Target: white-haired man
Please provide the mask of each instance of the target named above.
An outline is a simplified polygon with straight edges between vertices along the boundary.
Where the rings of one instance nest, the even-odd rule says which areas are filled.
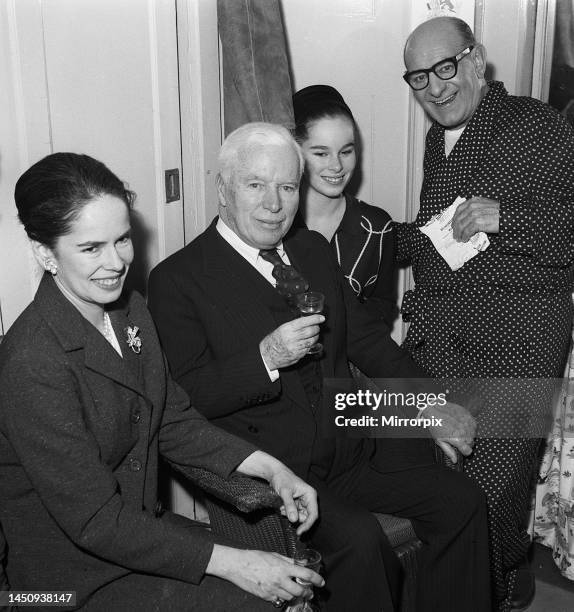
[[[462,475],[434,464],[430,439],[418,440],[401,453],[400,442],[392,445],[397,452],[386,465],[371,463],[375,440],[332,436],[323,426],[333,415],[323,397],[325,379],[349,380],[348,357],[370,375],[403,378],[426,376],[391,339],[385,322],[361,307],[344,280],[327,240],[303,228],[288,234],[298,205],[298,189],[303,167],[300,150],[287,129],[259,122],[242,126],[228,137],[221,148],[218,179],[219,217],[198,239],[159,265],[150,276],[149,296],[151,308],[175,378],[189,393],[195,406],[220,426],[272,452],[319,490],[320,516],[310,541],[323,555],[327,593],[317,593],[331,612],[354,610],[372,611],[391,610],[399,601],[398,563],[370,509],[411,517],[417,533],[425,543],[418,592],[420,610],[489,610],[486,534],[483,502],[477,488]],[[293,281],[325,294],[325,314],[298,318],[281,292],[285,281]],[[449,442],[470,453],[469,424],[464,418],[445,421],[445,430],[461,425],[464,432]],[[308,356],[309,349],[320,338],[324,350],[319,358]]]

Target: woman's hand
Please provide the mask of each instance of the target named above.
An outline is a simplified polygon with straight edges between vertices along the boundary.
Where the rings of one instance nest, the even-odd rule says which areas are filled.
[[[255,451],[238,466],[237,471],[250,476],[261,477],[268,481],[283,501],[281,511],[291,523],[300,522],[297,533],[299,536],[311,527],[318,517],[318,507],[316,491],[309,485],[278,460],[262,451]]]
[[[254,550],[242,550],[216,544],[206,570],[206,574],[214,575],[227,580],[244,590],[267,601],[274,602],[278,600],[289,601],[295,597],[310,597],[311,593],[309,588],[294,582],[296,578],[317,587],[323,587],[324,581],[320,575],[312,570],[294,564],[293,560],[278,554]]]

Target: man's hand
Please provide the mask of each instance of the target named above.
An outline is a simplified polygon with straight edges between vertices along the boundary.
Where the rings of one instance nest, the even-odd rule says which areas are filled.
[[[441,419],[442,426],[432,426],[428,428],[436,443],[445,453],[453,463],[457,462],[456,448],[466,457],[471,454],[476,432],[476,421],[466,408],[457,404],[448,402],[443,406],[436,405],[427,407],[424,411],[422,417],[429,418],[433,416],[437,419]]]
[[[319,574],[308,568],[295,565],[292,560],[279,554],[254,550],[242,550],[215,544],[211,557],[206,569],[206,574],[211,574],[230,581],[244,590],[267,601],[274,602],[278,598],[284,601],[290,601],[295,597],[303,597],[307,598],[311,596],[310,589],[296,582],[296,578],[315,586],[320,587],[324,586],[324,581]]]
[[[308,353],[309,348],[317,342],[320,330],[319,325],[325,321],[325,316],[316,314],[295,319],[280,326],[271,333],[264,337],[259,346],[262,357],[269,370],[274,370],[287,367],[296,363]]]
[[[315,490],[303,480],[298,477],[285,466],[282,470],[277,470],[270,480],[270,484],[283,500],[283,505],[280,511],[293,523],[298,522],[297,535],[299,536],[310,528],[318,517],[318,511],[317,494]]]
[[[283,501],[281,511],[291,523],[300,522],[296,533],[300,535],[311,527],[318,517],[318,507],[316,491],[281,462],[267,453],[258,450],[251,454],[237,467],[237,471],[250,476],[260,477],[266,479]]]
[[[491,199],[480,197],[472,197],[459,205],[456,210],[452,219],[453,237],[460,242],[466,242],[476,233],[482,231],[488,233],[499,233],[499,227],[500,204],[496,201]]]

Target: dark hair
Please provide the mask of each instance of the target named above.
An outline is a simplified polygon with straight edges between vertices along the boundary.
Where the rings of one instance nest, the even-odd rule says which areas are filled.
[[[295,127],[293,133],[294,137],[300,144],[308,138],[308,128],[312,122],[327,117],[334,117],[343,116],[348,118],[356,129],[356,124],[354,118],[350,109],[339,92],[333,87],[326,85],[312,85],[300,90],[293,95],[293,103],[295,123]]]
[[[71,153],[54,153],[37,162],[21,175],[16,184],[14,195],[19,217],[29,238],[52,248],[60,237],[70,232],[71,226],[87,203],[93,199],[105,195],[114,196],[121,199],[130,210],[135,199],[135,194],[125,187],[124,183],[102,163],[86,155]]]

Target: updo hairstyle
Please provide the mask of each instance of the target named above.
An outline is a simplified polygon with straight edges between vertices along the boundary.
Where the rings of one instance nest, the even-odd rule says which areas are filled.
[[[308,130],[312,122],[327,117],[336,117],[343,116],[349,118],[356,132],[356,124],[354,118],[350,109],[339,92],[333,87],[326,85],[313,85],[304,88],[295,93],[292,98],[293,102],[295,125],[293,132],[294,137],[300,145],[308,138]]]
[[[37,162],[24,172],[16,183],[14,195],[19,217],[29,238],[53,249],[58,239],[71,231],[71,227],[85,205],[95,198],[108,195],[120,198],[130,210],[135,199],[135,194],[126,188],[123,182],[102,163],[86,155],[64,152],[49,155]]]

